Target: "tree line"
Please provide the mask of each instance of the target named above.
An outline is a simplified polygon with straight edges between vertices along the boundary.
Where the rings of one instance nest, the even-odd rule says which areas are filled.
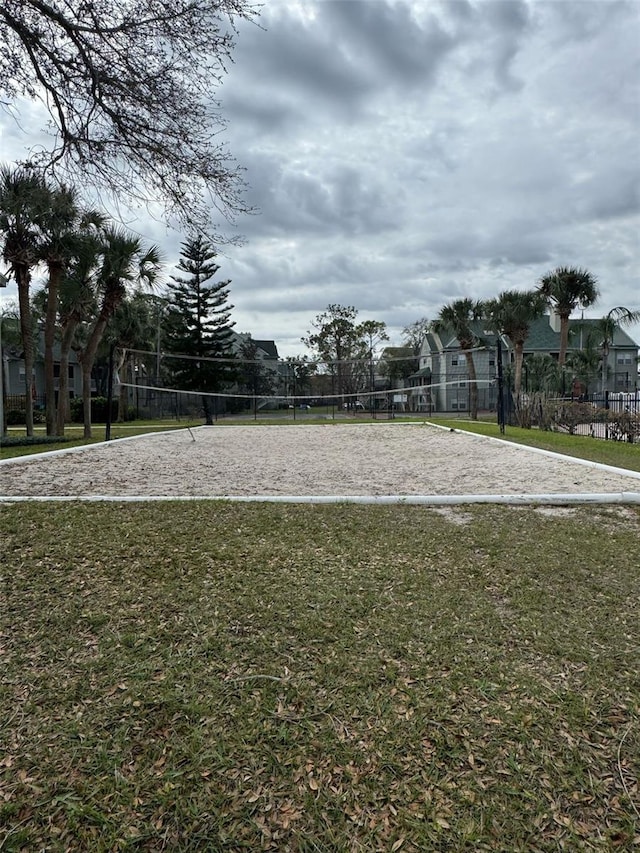
[[[549,356],[537,356],[531,364],[540,374],[556,372],[567,364],[578,379],[585,379],[600,367],[605,384],[607,359],[616,329],[640,321],[640,311],[620,306],[611,310],[595,324],[590,325],[580,348],[573,351],[568,359],[570,317],[575,310],[595,305],[600,295],[596,277],[585,268],[561,266],[544,275],[535,287],[528,290],[506,290],[494,298],[482,301],[465,298],[455,300],[443,306],[433,320],[421,318],[403,329],[403,341],[416,357],[410,359],[403,353],[382,360],[389,378],[405,379],[417,370],[417,357],[426,333],[448,334],[456,338],[466,361],[469,384],[470,417],[477,418],[478,396],[474,351],[487,344],[483,334],[477,331],[480,322],[484,331],[507,337],[514,347],[512,389],[517,396],[521,390],[525,347],[532,324],[548,310],[553,310],[559,318],[560,330],[558,361]],[[315,317],[312,329],[302,340],[318,360],[327,364],[339,393],[355,393],[368,387],[363,377],[372,362],[374,345],[388,339],[385,324],[377,321],[357,322],[357,310],[351,306],[329,305],[326,310]]]
[[[563,369],[567,362],[570,317],[575,310],[588,308],[596,303],[600,295],[596,277],[585,268],[561,266],[544,275],[535,288],[523,291],[506,290],[496,298],[483,301],[461,299],[444,306],[430,327],[437,332],[449,331],[457,338],[466,360],[469,379],[470,413],[472,418],[477,418],[478,396],[473,351],[482,341],[482,337],[474,329],[475,321],[482,321],[484,328],[498,335],[504,335],[512,342],[514,353],[513,392],[519,396],[521,389],[525,346],[533,323],[549,309],[555,312],[559,319],[560,329],[559,351],[557,363],[549,356],[539,356],[538,370]],[[583,347],[571,354],[569,365],[578,378],[584,377],[583,364],[586,355],[593,361],[594,353],[602,368],[604,388],[607,359],[616,329],[640,321],[640,312],[620,306],[611,310],[593,326],[589,328]]]
[[[241,371],[224,362],[234,356],[228,282],[211,282],[219,269],[214,248],[202,234],[185,241],[178,269],[188,277],[172,276],[165,296],[143,293],[160,285],[163,262],[158,246],[144,246],[140,238],[110,221],[102,212],[83,207],[74,188],[49,185],[38,173],[23,167],[12,168],[0,167],[0,242],[2,257],[17,285],[19,337],[25,369],[23,405],[27,436],[34,435],[33,375],[40,334],[43,340],[45,414],[47,436],[63,435],[70,415],[69,374],[70,354],[74,352],[81,369],[84,435],[91,438],[92,377],[101,347],[117,348],[116,368],[124,373],[127,350],[152,344],[162,327],[163,348],[192,357],[172,363],[166,368],[171,379],[187,390],[214,392],[241,378]],[[34,276],[43,273],[42,287],[33,295]],[[210,419],[208,397],[202,397],[206,417]]]
[[[458,299],[442,307],[434,320],[420,319],[403,329],[404,348],[389,348],[381,361],[378,350],[390,339],[384,321],[359,319],[356,307],[331,304],[315,317],[301,341],[310,353],[287,359],[288,369],[279,377],[258,358],[256,345],[249,335],[235,336],[228,280],[214,281],[219,271],[215,247],[203,234],[195,234],[182,243],[177,275],[171,276],[165,294],[156,292],[161,280],[162,258],[157,246],[145,247],[139,237],[114,224],[100,210],[84,208],[75,189],[51,184],[26,167],[0,168],[0,236],[3,258],[18,286],[19,329],[25,364],[25,418],[27,435],[33,435],[33,401],[31,386],[36,348],[35,329],[42,328],[47,435],[62,435],[70,414],[68,378],[70,353],[74,351],[81,369],[84,434],[91,437],[91,400],[96,361],[109,348],[115,349],[116,369],[121,377],[121,418],[126,406],[126,387],[137,383],[132,362],[126,363],[127,352],[156,348],[155,385],[163,383],[200,395],[206,423],[215,416],[216,398],[232,387],[253,397],[275,395],[284,380],[286,394],[311,392],[311,377],[319,373],[318,363],[324,364],[327,383],[315,382],[324,395],[352,398],[366,389],[374,390],[374,371],[383,371],[393,383],[405,380],[417,370],[420,345],[428,331],[455,336],[467,363],[471,416],[477,416],[477,390],[474,351],[484,343],[478,327],[509,338],[514,348],[513,391],[521,390],[524,349],[532,323],[551,307],[561,322],[559,356],[553,367],[566,365],[571,313],[593,305],[599,297],[598,281],[585,269],[561,266],[541,278],[536,287],[525,291],[508,290],[489,300]],[[572,352],[568,363],[578,378],[600,366],[606,377],[606,359],[616,328],[639,321],[640,312],[618,306],[588,330],[583,347]],[[32,299],[32,277],[44,270],[44,283]],[[535,366],[548,371],[548,363]]]

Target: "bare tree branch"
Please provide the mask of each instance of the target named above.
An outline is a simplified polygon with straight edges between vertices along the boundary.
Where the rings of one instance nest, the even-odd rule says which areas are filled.
[[[4,0],[0,7],[0,41],[4,44],[0,80],[0,103],[7,108],[17,96],[39,99],[47,106],[52,144],[48,150],[33,152],[29,164],[66,181],[105,189],[120,199],[148,203],[163,202],[166,216],[175,217],[184,225],[202,226],[211,220],[211,207],[230,220],[245,210],[242,173],[219,136],[226,126],[214,94],[231,61],[238,19],[255,20],[257,10],[246,0],[20,0]]]

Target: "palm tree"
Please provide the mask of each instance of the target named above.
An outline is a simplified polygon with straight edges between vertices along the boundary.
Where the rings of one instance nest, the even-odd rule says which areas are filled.
[[[595,303],[599,295],[596,278],[585,269],[570,267],[560,267],[544,276],[540,281],[538,290],[558,315],[560,319],[560,346],[558,362],[560,366],[564,365],[568,346],[569,317],[576,308],[586,308]]]
[[[44,328],[44,356],[47,435],[54,435],[57,431],[57,424],[55,398],[54,355],[53,351],[58,314],[60,285],[66,270],[73,258],[83,251],[83,238],[86,232],[93,227],[98,228],[104,224],[104,216],[96,211],[82,211],[79,207],[76,190],[63,187],[51,192],[49,216],[44,220],[42,228],[41,257],[48,267],[47,298]]]
[[[67,269],[60,285],[59,315],[60,323],[60,370],[57,415],[57,434],[63,437],[66,422],[69,418],[69,367],[70,353],[79,327],[97,313],[97,288],[96,279],[100,248],[100,244],[95,234],[84,233],[82,237],[81,247]]]
[[[590,329],[582,348],[575,350],[568,355],[566,360],[566,364],[572,371],[575,378],[584,385],[585,393],[589,394],[589,386],[591,381],[597,374],[600,361],[600,356],[598,349],[597,338]]]
[[[161,263],[159,250],[155,246],[143,252],[140,240],[121,229],[108,227],[103,234],[101,256],[101,263],[98,275],[98,286],[101,296],[97,315],[89,332],[85,346],[78,354],[82,369],[82,382],[84,429],[84,438],[91,438],[91,374],[99,344],[113,315],[126,296],[128,285],[135,282],[153,286],[156,280]]]
[[[602,356],[601,371],[602,392],[606,390],[607,376],[607,368],[610,349],[616,330],[640,322],[640,311],[619,306],[612,309],[592,327],[593,332],[598,338]]]
[[[528,377],[528,386],[527,390],[533,392],[560,392],[563,386],[563,379],[562,370],[555,359],[551,356],[547,354],[534,354],[527,358],[525,363]]]
[[[499,334],[506,335],[513,343],[515,355],[514,390],[516,396],[521,392],[522,370],[524,354],[524,345],[529,334],[531,323],[543,315],[546,303],[544,296],[537,291],[521,291],[509,290],[502,293],[497,299],[490,300],[485,303],[484,310],[490,326]]]
[[[479,339],[472,329],[472,322],[482,319],[484,307],[482,303],[467,298],[457,300],[444,306],[431,325],[432,330],[438,334],[445,332],[451,332],[457,339],[466,359],[470,390],[470,416],[473,420],[477,420],[478,406],[478,395],[476,371],[473,356],[473,350]]]
[[[40,259],[41,224],[49,207],[50,193],[44,181],[29,170],[21,167],[13,170],[3,165],[0,169],[0,233],[3,238],[3,259],[8,265],[17,285],[21,334],[25,368],[25,403],[26,435],[33,436],[33,389],[34,341],[30,297],[31,274]]]

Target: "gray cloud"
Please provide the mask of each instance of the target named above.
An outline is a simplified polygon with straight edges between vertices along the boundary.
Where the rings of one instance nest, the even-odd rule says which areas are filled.
[[[507,288],[533,286],[542,274],[562,263],[588,267],[599,277],[603,296],[591,317],[621,303],[640,308],[637,274],[640,259],[637,155],[640,148],[640,7],[636,2],[529,0],[431,0],[355,2],[273,0],[263,8],[262,28],[243,25],[230,74],[219,92],[231,151],[246,171],[247,199],[260,213],[239,220],[236,232],[246,234],[245,245],[221,247],[221,278],[232,278],[231,293],[238,328],[260,338],[274,338],[284,354],[303,351],[299,338],[330,301],[356,305],[362,317],[386,320],[397,341],[401,327],[423,316],[433,317],[445,302],[461,296],[490,297]],[[137,211],[130,223],[175,261],[183,238]],[[25,135],[5,118],[0,125],[2,148],[18,156]],[[35,113],[30,106],[24,114],[31,128]]]

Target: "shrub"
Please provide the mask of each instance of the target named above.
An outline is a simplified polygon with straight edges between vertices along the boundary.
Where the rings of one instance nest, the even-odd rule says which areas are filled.
[[[611,438],[618,441],[627,441],[633,444],[640,436],[640,413],[628,411],[614,411],[610,410],[606,413]]]
[[[107,398],[103,397],[95,397],[91,399],[91,418],[92,422],[106,422],[107,416]],[[70,405],[70,413],[72,422],[83,423],[83,402],[81,397],[72,398]],[[111,408],[111,417],[112,423],[116,421],[118,413],[118,400],[113,398]]]
[[[6,422],[8,426],[21,425],[25,424],[25,411],[15,410],[16,409],[7,411],[6,416]]]
[[[32,436],[30,437],[22,435],[23,436],[5,436],[0,441],[0,445],[4,447],[15,447],[41,445],[54,444],[60,444],[73,440],[69,438],[53,436]]]
[[[580,402],[551,401],[548,405],[550,420],[555,427],[566,430],[570,435],[574,435],[577,427],[583,424],[591,424],[596,421],[601,420],[601,414],[596,410],[592,404]]]
[[[542,429],[550,430],[550,424],[547,411],[545,408],[545,399],[544,395],[538,392],[527,394],[521,394],[513,397],[513,417],[515,424],[520,427],[530,429],[533,425],[537,425]]]
[[[26,421],[26,414],[24,410],[12,409],[7,411],[6,418],[7,426],[25,425]],[[43,412],[34,409],[33,414],[33,424],[39,424],[44,423],[45,418]]]

